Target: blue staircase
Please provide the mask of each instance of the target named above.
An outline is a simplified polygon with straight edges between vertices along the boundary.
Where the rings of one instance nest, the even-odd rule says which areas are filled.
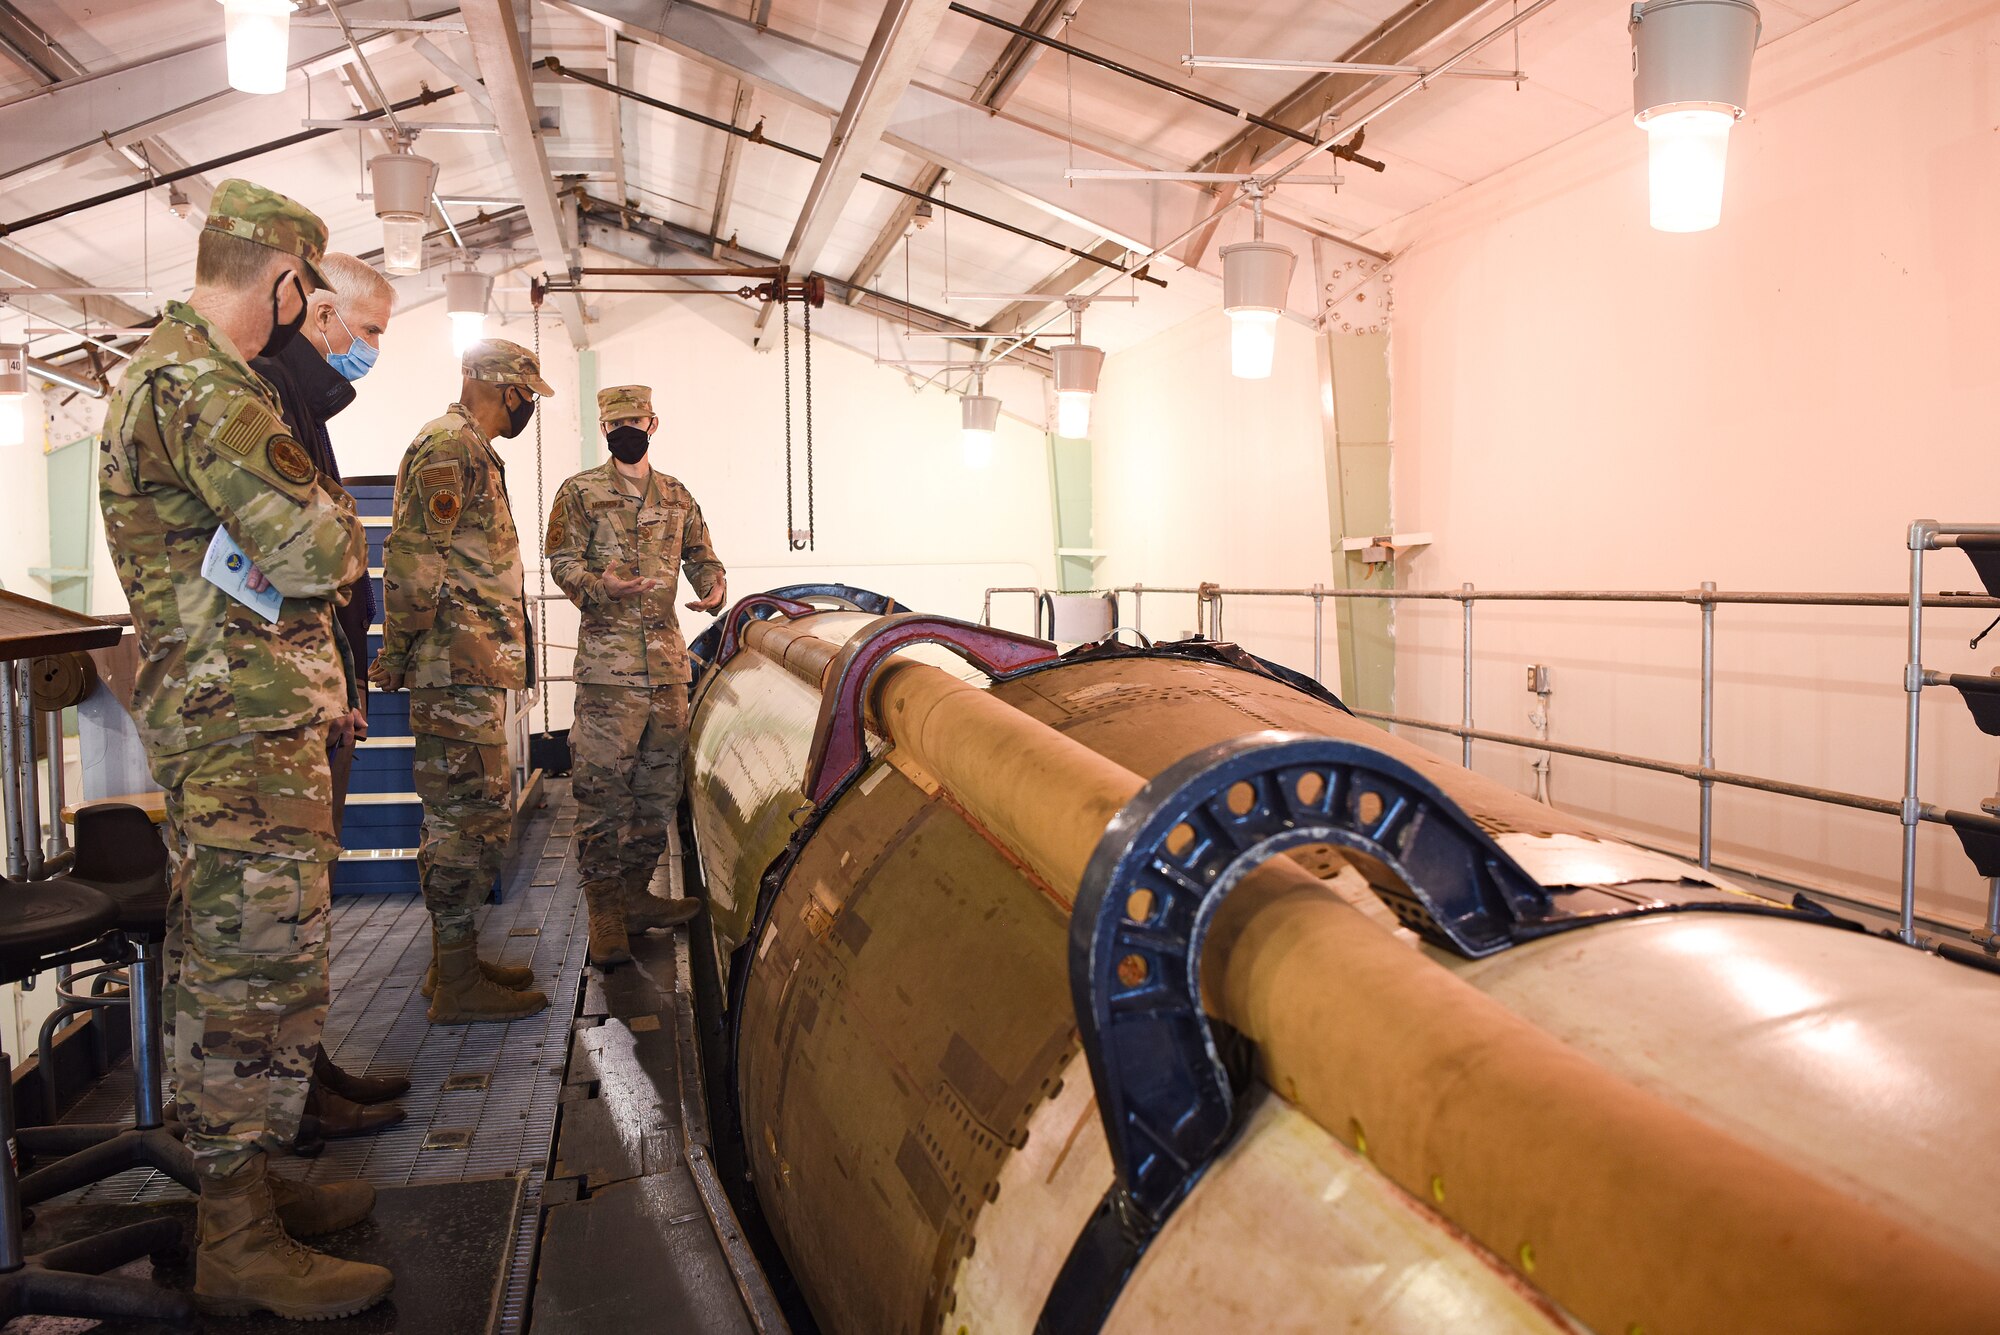
[[[417,893],[420,889],[416,858],[421,833],[422,809],[412,779],[413,748],[407,693],[369,693],[369,737],[357,746],[342,830],[342,855],[334,867],[333,890],[336,895]],[[367,531],[370,573],[378,610],[382,605],[382,552],[392,515],[394,478],[350,479],[347,483]],[[363,672],[382,644],[380,623],[371,627],[362,668]]]

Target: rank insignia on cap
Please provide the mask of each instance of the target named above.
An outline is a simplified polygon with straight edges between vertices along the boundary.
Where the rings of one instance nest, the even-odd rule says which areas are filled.
[[[545,551],[551,552],[562,546],[566,536],[566,531],[563,520],[560,514],[550,516],[545,545]]]
[[[428,507],[430,515],[439,522],[445,524],[453,523],[460,513],[460,502],[456,491],[447,489],[438,491],[430,497]]]
[[[272,438],[267,446],[267,456],[274,470],[282,477],[289,481],[300,484],[310,482],[318,473],[311,459],[297,443],[288,437],[279,436]]]

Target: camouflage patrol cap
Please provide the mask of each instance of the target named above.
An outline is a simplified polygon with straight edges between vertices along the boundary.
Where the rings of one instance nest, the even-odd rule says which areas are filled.
[[[627,421],[655,416],[650,387],[641,385],[625,385],[600,389],[597,395],[598,415],[601,422]]]
[[[257,243],[301,259],[307,278],[316,289],[333,288],[319,267],[329,237],[325,223],[312,211],[280,193],[241,178],[229,178],[215,187],[204,227]]]
[[[554,391],[540,375],[538,361],[534,353],[515,343],[506,340],[492,339],[473,344],[462,356],[462,371],[466,378],[503,385],[512,384],[526,387],[543,397],[551,397]]]

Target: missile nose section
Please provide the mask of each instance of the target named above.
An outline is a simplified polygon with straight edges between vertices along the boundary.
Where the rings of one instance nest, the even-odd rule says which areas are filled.
[[[1869,937],[1809,904],[1774,901],[1670,856],[1631,845],[1368,725],[1312,684],[1225,644],[1093,645],[1078,651],[915,612],[866,591],[811,585],[743,599],[705,638],[690,743],[689,800],[728,1005],[729,1095],[762,1214],[821,1327],[830,1331],[1355,1329],[1608,1330],[1972,1330],[2000,1310],[2000,1157],[1990,1117],[2000,1074],[1965,1060],[2000,1024],[2000,985]]]

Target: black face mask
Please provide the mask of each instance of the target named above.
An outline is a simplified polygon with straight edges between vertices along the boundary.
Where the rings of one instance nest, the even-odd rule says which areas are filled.
[[[289,272],[274,285],[271,299],[272,328],[258,356],[275,357],[289,346],[302,327],[306,317],[306,295],[296,273]],[[281,322],[279,316],[279,295],[287,279],[299,287],[300,305],[298,313],[289,323]]]
[[[629,465],[634,464],[644,457],[649,447],[650,438],[646,432],[636,426],[621,425],[608,432],[607,447],[614,458],[621,463]]]
[[[507,438],[517,437],[526,428],[536,409],[536,401],[532,394],[524,390],[521,401],[507,409],[509,420],[508,430],[504,433]]]

